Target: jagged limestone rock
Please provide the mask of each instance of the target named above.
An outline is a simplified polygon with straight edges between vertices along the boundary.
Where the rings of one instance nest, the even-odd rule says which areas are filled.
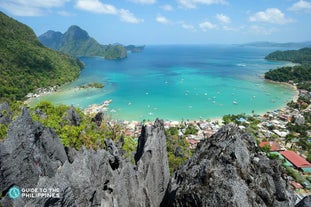
[[[257,207],[270,206],[289,207],[294,205],[294,197],[292,192],[283,177],[283,172],[278,162],[258,153],[255,141],[249,134],[241,131],[235,125],[227,125],[210,138],[200,143],[196,152],[185,165],[176,172],[175,177],[168,188],[166,196],[161,206],[213,206],[217,207],[226,206],[240,206],[246,207],[250,206]]]
[[[69,122],[70,125],[73,126],[79,126],[80,124],[80,117],[78,113],[72,105],[71,106],[66,112],[66,117],[64,119]]]
[[[103,120],[103,112],[99,112],[95,115],[96,116],[92,118],[92,122],[96,122],[94,123],[99,127],[101,124]]]
[[[54,131],[37,122],[33,121],[27,109],[23,108],[20,117],[13,121],[9,128],[7,139],[0,144],[0,191],[3,197],[1,201],[2,206],[25,206],[29,207],[38,206],[105,206],[114,207],[177,206],[265,206],[294,206],[294,196],[289,189],[278,161],[268,159],[265,155],[258,153],[255,141],[249,134],[241,131],[234,125],[225,126],[210,138],[200,143],[196,152],[190,160],[177,171],[171,182],[170,181],[163,121],[156,120],[153,126],[144,126],[140,135],[134,164],[127,159],[123,159],[118,147],[109,138],[105,141],[106,149],[94,150],[84,148],[78,151],[63,146]],[[13,200],[8,197],[8,190],[14,185],[24,188],[53,188],[59,190],[59,198],[21,198]]]
[[[8,125],[11,121],[10,114],[11,114],[10,109],[8,102],[3,102],[5,103],[1,103],[0,106],[0,124]]]
[[[2,143],[0,143],[0,193],[1,191],[3,196],[9,189],[13,185],[21,186],[25,188],[35,187],[38,181],[40,176],[53,177],[59,167],[60,167],[67,161],[67,157],[64,148],[56,134],[51,128],[47,128],[37,122],[32,121],[29,111],[24,107],[22,110],[21,116],[12,122],[9,128],[6,140]],[[5,196],[3,206],[11,206],[12,200],[8,200]],[[16,203],[21,201],[15,200]]]
[[[10,126],[7,139],[2,143],[0,143],[0,178],[1,182],[0,189],[3,196],[1,200],[2,206],[25,206],[29,207],[38,206],[76,206],[80,207],[89,206],[139,206],[143,207],[148,206],[159,206],[164,196],[169,179],[168,163],[166,149],[166,139],[162,122],[157,120],[154,126],[150,127],[144,127],[144,131],[149,132],[146,134],[142,134],[140,139],[146,140],[145,145],[138,149],[142,152],[136,164],[132,164],[130,161],[123,159],[118,149],[111,140],[107,139],[105,143],[107,150],[102,149],[96,151],[84,148],[78,151],[64,147],[53,130],[45,127],[41,124],[33,121],[27,109],[23,108],[21,116],[14,121]],[[13,200],[8,197],[8,191],[13,185],[23,188],[34,188],[43,189],[51,188],[59,190],[59,198],[20,198]]]
[[[311,205],[311,195],[307,196],[305,196],[300,202],[295,205],[295,207],[310,207]]]

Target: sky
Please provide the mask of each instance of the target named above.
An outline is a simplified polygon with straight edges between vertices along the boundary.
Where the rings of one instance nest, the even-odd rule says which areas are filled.
[[[38,36],[49,30],[59,31],[63,33],[72,25],[77,25],[86,31],[101,44],[111,44],[115,43],[143,45],[160,44],[235,44],[259,41],[282,42],[299,42],[311,40],[311,0],[29,0],[0,0],[0,11],[13,18],[31,27]]]

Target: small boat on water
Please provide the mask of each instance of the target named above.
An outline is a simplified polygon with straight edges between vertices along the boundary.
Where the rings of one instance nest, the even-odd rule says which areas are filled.
[[[237,105],[239,103],[237,101],[233,100],[233,104]]]

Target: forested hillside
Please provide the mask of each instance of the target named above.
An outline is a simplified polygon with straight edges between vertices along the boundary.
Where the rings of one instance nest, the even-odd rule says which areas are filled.
[[[289,61],[291,61],[291,62],[304,64],[305,63],[310,63],[311,61],[311,48],[301,48],[303,49],[296,50],[278,51],[271,53],[265,57],[268,60]]]
[[[83,65],[83,63],[76,59],[70,56],[47,48],[41,44],[34,33],[31,28],[5,15],[4,13],[0,12],[0,93],[0,100],[20,100],[24,98],[27,93],[31,92],[40,87],[47,87],[62,84],[74,80],[78,76]]]
[[[299,63],[301,64],[291,67],[282,67],[265,73],[265,78],[270,80],[282,82],[287,82],[292,81],[298,84],[298,88],[303,89],[307,89],[305,90],[311,91],[311,83],[310,85],[311,77],[311,48],[304,48],[299,50],[277,51],[270,54],[265,58],[269,60],[290,61],[295,63]]]

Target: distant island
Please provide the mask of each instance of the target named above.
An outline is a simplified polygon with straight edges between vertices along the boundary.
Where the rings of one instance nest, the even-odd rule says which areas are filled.
[[[39,36],[39,39],[42,44],[52,49],[60,51],[77,57],[84,56],[99,56],[103,57],[107,59],[122,59],[127,57],[127,50],[124,46],[120,45],[102,45],[97,42],[94,38],[90,37],[86,31],[75,25],[69,27],[69,29],[63,34],[60,32],[50,30],[43,34]]]
[[[105,86],[101,83],[100,83],[92,82],[94,83],[90,83],[83,85],[77,87],[80,89],[95,88],[102,88]]]
[[[141,46],[129,45],[124,47],[128,50],[126,51],[129,51],[133,53],[138,53],[143,51],[145,47],[145,45]]]
[[[289,48],[291,47],[296,48],[311,47],[311,41],[301,42],[293,42],[281,43],[273,42],[263,41],[260,41],[256,42],[252,42],[244,44],[241,44],[241,46],[247,46],[264,47],[285,47]]]

